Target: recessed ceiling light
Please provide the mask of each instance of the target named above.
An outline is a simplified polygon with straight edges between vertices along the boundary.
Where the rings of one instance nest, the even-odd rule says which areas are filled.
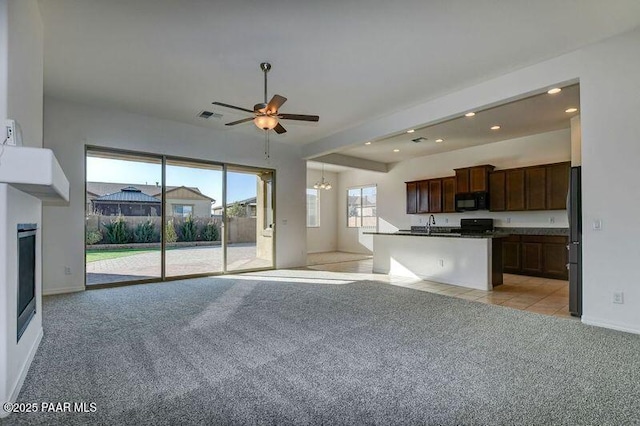
[[[502,127],[498,125],[495,125],[490,128],[492,130],[498,130]]]
[[[573,107],[566,109],[565,112],[568,113],[572,113],[577,111],[578,109],[574,107]]]
[[[365,145],[370,145],[373,143],[370,141],[366,142],[365,141]]]
[[[562,91],[562,89],[560,88],[553,88],[547,91],[548,94],[556,94]]]
[[[469,112],[464,115],[467,117],[471,117],[475,116],[475,112]]]
[[[415,132],[415,130],[413,129],[409,129],[411,130],[408,130],[405,132],[410,134]]]
[[[436,139],[435,141],[436,143],[440,143],[444,141],[443,139]]]
[[[393,152],[397,152],[396,153],[400,151],[399,149],[394,149]]]

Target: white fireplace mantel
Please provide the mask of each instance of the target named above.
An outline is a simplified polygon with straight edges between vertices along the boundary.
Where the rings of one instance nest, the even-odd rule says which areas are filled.
[[[69,200],[69,183],[52,150],[43,148],[0,146],[0,183],[6,183],[41,200],[46,204],[66,204]]]

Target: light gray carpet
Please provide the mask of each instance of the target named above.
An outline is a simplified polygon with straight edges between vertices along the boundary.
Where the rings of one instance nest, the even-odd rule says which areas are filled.
[[[5,424],[352,424],[521,424],[614,425],[640,423],[640,336],[584,326],[576,321],[539,315],[371,282],[357,282],[343,286],[210,278],[109,289],[45,298],[45,336],[18,400],[25,402],[96,402],[98,411],[94,414],[14,414],[0,423]]]

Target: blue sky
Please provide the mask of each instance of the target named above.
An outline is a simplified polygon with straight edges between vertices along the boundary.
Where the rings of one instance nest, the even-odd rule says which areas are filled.
[[[102,182],[124,183],[133,185],[138,184],[144,184],[153,185],[162,181],[161,163],[155,164],[132,161],[99,158],[87,156],[87,181]],[[220,205],[222,201],[222,170],[216,170],[167,165],[167,186],[183,186],[196,187],[204,194],[216,200],[215,205]],[[229,202],[236,201],[256,196],[256,176],[252,174],[233,172],[229,172],[227,177],[228,185],[227,197]]]

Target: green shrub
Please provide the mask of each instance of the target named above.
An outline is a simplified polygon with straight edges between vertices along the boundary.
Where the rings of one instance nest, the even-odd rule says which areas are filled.
[[[176,242],[178,238],[177,234],[175,230],[174,224],[172,219],[169,219],[167,223],[165,229],[165,233],[166,243],[174,243]]]
[[[246,215],[246,207],[235,201],[232,205],[227,207],[226,212],[227,216],[232,217],[245,217]]]
[[[158,235],[157,235],[154,222],[147,218],[147,221],[138,224],[134,232],[134,241],[137,243],[150,243],[159,241]]]
[[[186,241],[188,242],[196,240],[197,232],[197,228],[196,224],[193,220],[190,214],[183,223],[181,227],[181,231],[182,241]]]
[[[88,245],[92,245],[96,244],[101,241],[103,237],[101,232],[99,230],[95,230],[93,231],[87,231],[86,234],[86,244]]]
[[[205,226],[202,233],[203,237],[206,241],[218,241],[220,237],[219,232],[218,226],[213,222],[208,222]]]
[[[130,233],[126,222],[123,216],[119,215],[108,224],[103,223],[105,230],[104,236],[107,243],[112,244],[125,244],[130,242]]]

